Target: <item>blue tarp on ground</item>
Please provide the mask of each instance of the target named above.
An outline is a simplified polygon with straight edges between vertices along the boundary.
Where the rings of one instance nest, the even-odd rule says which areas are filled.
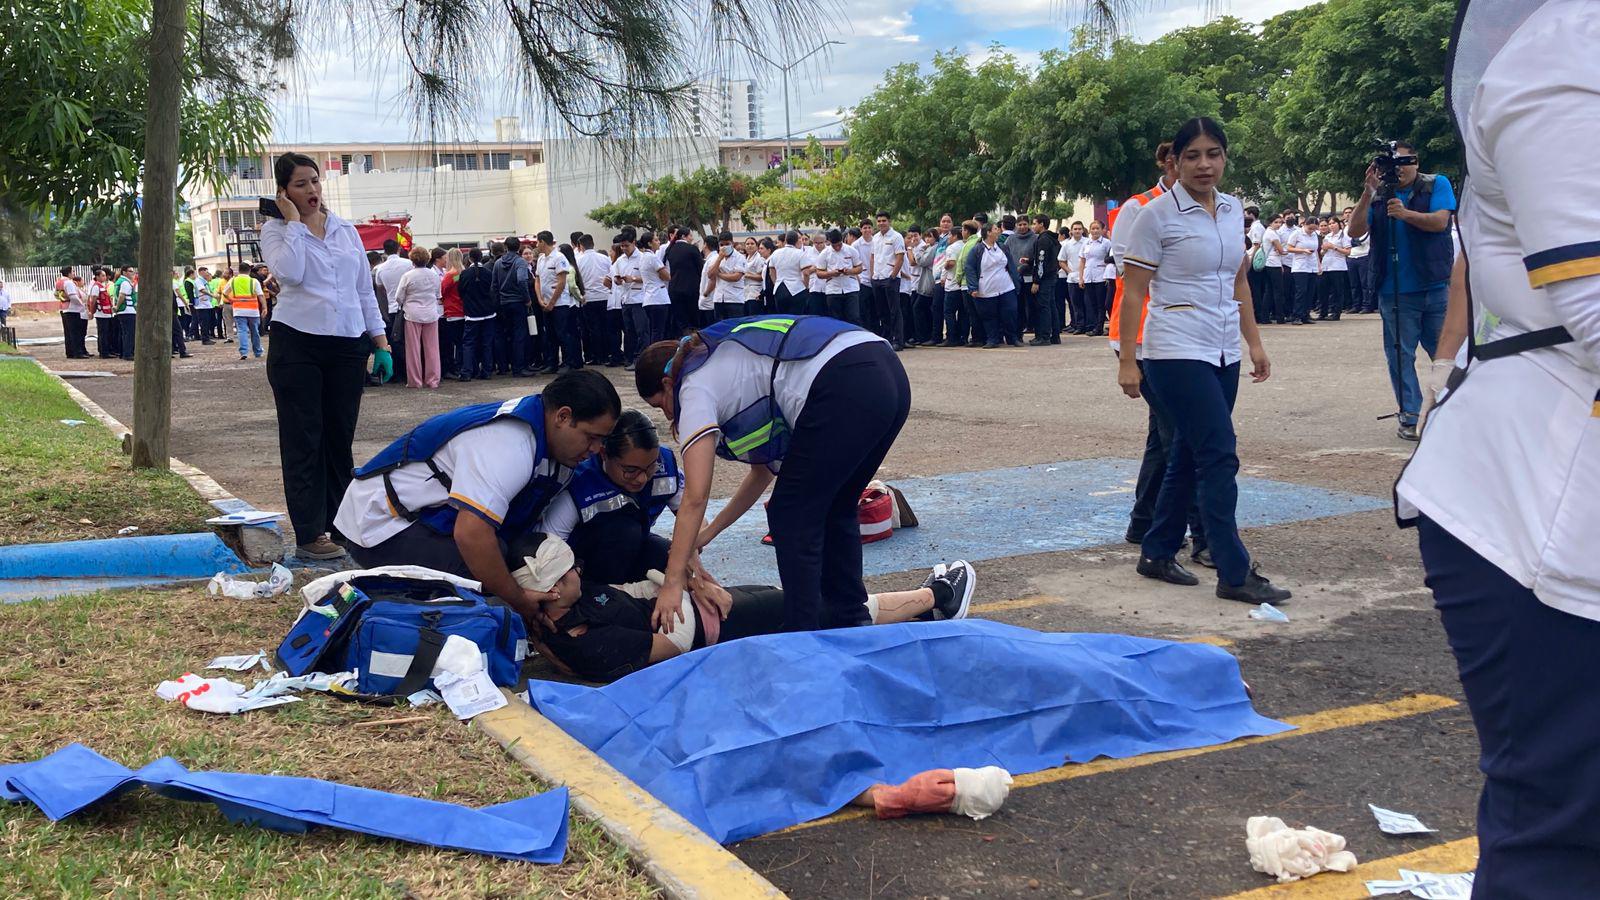
[[[1288,730],[1291,726],[1256,715],[1245,692],[1235,658],[1219,648],[1110,634],[1042,633],[994,622],[965,619],[747,638],[686,654],[599,688],[535,681],[529,688],[536,709],[719,842],[737,841],[831,814],[876,782],[898,783],[927,769],[997,765],[1019,774],[1075,762],[1202,746]]]
[[[568,797],[566,788],[479,809],[308,778],[221,772],[191,772],[169,756],[134,771],[79,744],[71,744],[38,761],[0,766],[0,800],[33,802],[51,820],[64,819],[91,805],[141,785],[172,799],[214,803],[229,820],[291,833],[304,833],[314,824],[415,843],[537,863],[560,863],[567,845]]]

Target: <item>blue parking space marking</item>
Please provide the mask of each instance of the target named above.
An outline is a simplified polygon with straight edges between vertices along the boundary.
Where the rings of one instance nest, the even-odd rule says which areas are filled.
[[[894,480],[921,522],[918,528],[897,530],[891,538],[863,547],[865,573],[870,575],[912,570],[959,558],[975,561],[1123,543],[1139,461],[1109,458],[1082,460]],[[1385,499],[1274,480],[1240,477],[1238,519],[1241,527],[1265,526],[1387,508]],[[701,555],[706,567],[725,584],[778,584],[773,549],[759,544],[767,523],[759,505],[717,538]],[[664,515],[656,530],[670,537],[672,518]],[[725,502],[713,501],[707,516],[714,516]]]

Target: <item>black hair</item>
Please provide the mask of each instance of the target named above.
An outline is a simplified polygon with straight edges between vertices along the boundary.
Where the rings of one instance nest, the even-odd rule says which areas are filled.
[[[1221,125],[1209,117],[1197,117],[1189,120],[1181,126],[1172,141],[1174,153],[1181,156],[1189,144],[1202,135],[1213,137],[1225,152],[1228,147],[1228,142]]]
[[[505,253],[505,247],[503,242],[499,241],[492,241],[489,248],[489,253],[494,256],[497,257]]]
[[[834,243],[841,243],[843,236],[839,228],[833,228],[828,230],[825,236],[826,240],[831,244]]]
[[[384,241],[382,245],[384,254],[389,255],[397,255],[401,249],[397,240],[391,238]]]
[[[734,240],[731,231],[723,231],[718,234],[717,240],[719,244],[724,241],[731,242]]]
[[[563,407],[571,408],[574,421],[592,421],[608,415],[612,417],[621,416],[620,398],[614,386],[606,377],[591,369],[583,369],[562,374],[545,387],[542,393],[545,411],[552,412]]]
[[[68,266],[63,266],[59,269],[61,275],[66,276],[70,276],[72,273],[72,268],[69,264]]]
[[[638,231],[632,226],[624,226],[619,233],[619,240],[625,242],[637,242]]]
[[[376,265],[383,260],[383,254],[377,251],[367,251],[367,259],[370,265]]]
[[[1411,155],[1415,155],[1417,151],[1415,144],[1408,139],[1395,140],[1393,145],[1396,150],[1405,149]]]
[[[1040,214],[1036,214],[1033,218],[1034,222],[1045,225],[1048,229],[1050,218],[1047,214]]]
[[[659,438],[656,427],[646,414],[636,409],[627,409],[622,412],[613,429],[603,442],[603,450],[608,457],[616,457],[632,449],[654,450],[660,446]]]
[[[446,256],[448,252],[445,248],[439,247],[435,247],[430,252],[430,261]]]
[[[984,225],[988,224],[989,219],[986,213],[979,212],[972,217],[974,221]]]
[[[859,238],[863,236],[863,230],[859,227],[853,226],[849,228],[848,234],[853,238]]]
[[[644,244],[648,249],[648,246],[655,236],[654,232],[650,230],[647,230],[639,234],[637,242]]]
[[[792,246],[801,242],[801,234],[796,230],[790,230],[783,235],[784,239],[786,243]]]
[[[1260,216],[1260,211],[1258,207],[1254,206],[1247,206],[1244,211],[1259,218]]]
[[[574,247],[580,245],[582,240],[583,232],[579,231],[570,232],[569,241]]]
[[[759,245],[771,251],[776,249],[776,244],[771,237],[765,237],[760,240]]]
[[[503,243],[507,252],[515,253],[519,251],[521,246],[521,240],[515,236],[508,236]]]
[[[880,210],[881,211],[876,212],[874,218],[884,218],[886,219],[891,218],[888,212]]]
[[[920,226],[915,225],[907,226],[906,233],[909,234],[921,234],[923,230]]]
[[[1014,230],[1018,221],[1015,216],[1007,213],[1006,215],[1002,216],[1001,223],[1003,228],[1007,230]]]
[[[582,274],[578,267],[573,249],[570,244],[563,243],[557,249],[567,260],[571,267],[572,279],[576,285],[578,294],[586,293],[586,289]]]
[[[595,246],[595,240],[592,234],[584,233],[579,238],[579,245],[586,250],[593,250]]]
[[[275,182],[280,190],[286,189],[293,176],[295,169],[302,167],[309,167],[320,174],[320,168],[314,159],[307,155],[295,152],[290,152],[278,156],[273,166]]]
[[[539,242],[550,244],[555,244],[555,238],[553,233],[548,230],[544,230],[537,233],[536,238]]]
[[[468,255],[471,262],[475,264],[481,262],[483,258],[483,251],[479,248],[474,247],[470,251]]]

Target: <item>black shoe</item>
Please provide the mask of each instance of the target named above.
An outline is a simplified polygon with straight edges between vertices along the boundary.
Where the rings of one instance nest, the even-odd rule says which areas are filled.
[[[203,346],[209,346],[214,345],[214,341],[207,339],[200,342]]]
[[[1130,525],[1125,534],[1124,539],[1127,544],[1138,545],[1142,544],[1146,531],[1137,529]]]
[[[1269,580],[1259,575],[1253,567],[1241,586],[1230,586],[1219,582],[1216,589],[1216,597],[1248,603],[1255,605],[1263,603],[1282,604],[1292,597],[1291,591],[1273,586]]]
[[[1211,553],[1208,547],[1201,547],[1190,554],[1190,560],[1206,568],[1217,569],[1212,557]]]
[[[1400,439],[1414,442],[1420,440],[1420,435],[1416,424],[1405,424],[1403,423],[1398,426],[1397,435]]]
[[[538,372],[532,368],[526,368],[516,371],[514,374],[515,377],[534,377]]]
[[[1051,343],[1050,339],[1035,337],[1027,342],[1029,346],[1045,346]]]
[[[468,382],[472,380],[472,376],[464,374],[457,376],[455,380],[459,382]]]
[[[1157,560],[1142,556],[1135,570],[1142,576],[1181,586],[1194,586],[1199,584],[1199,579],[1173,559]]]
[[[488,374],[482,374],[475,376],[475,380],[482,380],[486,381],[491,380],[491,376]]]
[[[539,370],[539,374],[554,375],[558,374],[560,370],[558,366],[548,366]]]
[[[982,349],[992,349],[997,348],[1001,345],[997,343],[987,343],[980,345]]]
[[[936,566],[923,586],[934,589],[935,605],[926,615],[930,621],[940,621],[967,618],[976,585],[976,574],[971,565],[962,559],[947,566]]]
[[[183,352],[178,355],[180,359],[187,359],[192,357],[191,353]]]
[[[631,372],[635,371],[635,365],[632,363],[627,363],[624,367],[625,371]]]

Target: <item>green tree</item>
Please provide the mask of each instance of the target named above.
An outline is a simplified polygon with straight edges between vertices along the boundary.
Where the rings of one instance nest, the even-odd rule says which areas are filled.
[[[44,224],[36,233],[28,258],[28,264],[37,266],[90,265],[131,265],[137,259],[139,240],[139,227],[128,215],[106,210],[92,210],[71,218],[55,218]]]
[[[1443,77],[1447,61],[1447,44],[1456,12],[1455,0],[1432,0],[1397,6],[1377,0],[1332,0],[1305,27],[1296,67],[1289,78],[1276,113],[1275,129],[1288,153],[1309,162],[1308,189],[1313,192],[1348,193],[1359,191],[1362,173],[1374,153],[1374,140],[1408,138],[1416,142],[1428,171],[1459,172],[1463,154],[1448,116]]]
[[[772,169],[755,178],[720,166],[715,168],[701,168],[686,176],[668,175],[644,184],[631,186],[625,198],[593,209],[588,213],[589,217],[609,227],[619,228],[626,225],[658,227],[671,223],[686,225],[705,237],[730,227],[731,217],[741,209],[760,188],[777,184],[783,169]]]
[[[863,167],[856,155],[848,155],[834,167],[797,177],[792,190],[781,183],[765,186],[746,204],[746,210],[770,223],[781,223],[799,227],[825,225],[846,225],[872,215],[877,208],[869,197]]]
[[[898,217],[920,219],[947,212],[963,215],[991,209],[1006,195],[1023,192],[1015,184],[1029,180],[1003,168],[1008,147],[1014,142],[999,111],[1008,99],[1028,85],[1029,75],[1014,56],[994,48],[983,62],[973,68],[964,56],[953,51],[937,54],[926,76],[918,65],[906,63],[889,70],[879,88],[861,101],[851,112],[847,134],[851,156],[859,160],[860,185],[870,186],[867,199]]]
[[[1154,147],[1170,138],[1184,121],[1198,115],[1217,115],[1220,100],[1197,77],[1173,72],[1164,51],[1125,39],[1115,40],[1106,53],[1081,35],[1072,52],[1048,51],[1031,86],[1011,97],[1008,113],[1023,124],[1018,153],[1028,156],[1036,170],[1034,177],[1042,189],[1071,197],[1124,198],[1148,187],[1158,175],[1154,161]]]

